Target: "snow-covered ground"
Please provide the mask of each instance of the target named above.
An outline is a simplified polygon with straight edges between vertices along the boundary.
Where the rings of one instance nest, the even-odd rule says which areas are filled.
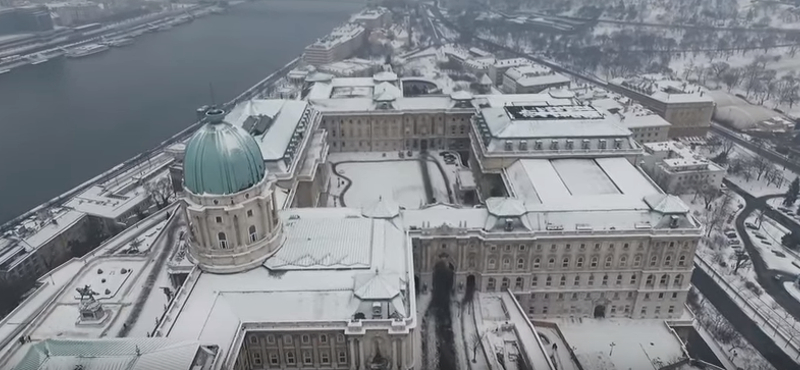
[[[784,227],[768,217],[764,217],[759,230],[747,229],[748,236],[764,261],[768,269],[781,271],[789,275],[794,276],[800,274],[800,262],[792,251],[787,250],[781,243],[781,239],[788,231]],[[758,221],[756,216],[751,216],[747,221],[755,225],[759,225]]]
[[[118,250],[118,253],[123,254],[131,253],[138,248],[138,253],[145,253],[149,251],[153,243],[157,239],[168,220],[163,220],[154,227],[148,229],[143,233],[139,235],[135,238],[128,242]],[[134,248],[134,244],[138,243],[138,247]]]
[[[767,204],[776,211],[784,215],[788,218],[796,223],[800,224],[800,216],[797,212],[799,209],[799,204],[800,202],[796,202],[787,208],[783,203],[784,199],[783,197],[778,197],[767,200]],[[789,212],[781,210],[785,207]]]
[[[395,200],[402,208],[416,209],[427,203],[421,166],[417,159],[400,160],[389,157],[375,156],[347,156],[344,158],[358,158],[359,162],[349,162],[337,157],[337,174],[352,181],[352,185],[344,193],[344,201],[348,207],[359,208],[376,201],[380,198]],[[428,161],[427,164],[434,196],[437,201],[447,202],[448,193],[444,178],[435,163]],[[338,196],[345,186],[339,186],[334,182],[332,193]]]

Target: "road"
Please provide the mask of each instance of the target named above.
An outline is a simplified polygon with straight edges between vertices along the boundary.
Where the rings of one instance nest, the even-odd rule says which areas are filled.
[[[769,269],[747,233],[744,224],[747,218],[756,210],[760,210],[764,211],[766,216],[772,218],[778,213],[771,210],[767,205],[766,201],[771,198],[779,197],[781,195],[770,195],[755,198],[734,184],[726,180],[726,184],[728,188],[734,191],[745,199],[746,204],[735,220],[735,226],[740,238],[741,238],[745,248],[750,257],[759,283],[766,293],[767,293],[781,306],[796,319],[800,322],[800,303],[789,294],[783,287],[784,282],[793,280],[792,276],[784,276],[785,273]],[[789,229],[800,231],[800,227],[795,224]]]
[[[800,369],[800,366],[777,346],[773,340],[749,317],[740,309],[737,305],[719,286],[718,284],[699,267],[695,267],[691,282],[717,309],[730,323],[733,323],[737,330],[754,348],[760,352],[765,359],[777,369]]]

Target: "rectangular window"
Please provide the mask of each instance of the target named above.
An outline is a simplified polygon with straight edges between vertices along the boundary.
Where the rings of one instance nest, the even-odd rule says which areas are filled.
[[[274,335],[268,335],[267,338],[267,343],[269,344],[273,344],[275,343],[275,339]]]
[[[283,340],[284,344],[292,344],[293,342],[292,336],[290,335],[285,335],[284,337],[283,335]]]
[[[307,344],[310,343],[310,336],[305,334],[301,336],[301,340],[303,344]]]
[[[253,215],[253,210],[247,210],[247,217],[252,217]]]
[[[338,363],[342,364],[346,364],[347,362],[347,356],[346,351],[339,351],[338,354]]]
[[[328,342],[328,338],[327,335],[323,334],[319,336],[319,342],[322,343],[326,343]]]
[[[674,313],[675,307],[676,306],[669,306],[668,309],[668,313],[670,314]]]
[[[320,354],[320,362],[323,364],[329,364],[330,362],[330,356],[328,352],[326,351],[321,351]]]
[[[340,334],[342,333],[338,334],[337,335],[337,342],[342,343],[345,341],[345,337],[344,334]]]
[[[273,365],[277,365],[279,364],[279,360],[278,353],[274,352],[273,352],[269,354],[270,360],[270,364]]]
[[[548,312],[548,308],[549,307],[545,306],[542,309],[542,314],[547,314]]]
[[[312,365],[313,363],[313,359],[312,355],[310,351],[303,351],[303,363],[306,365]]]
[[[215,222],[218,223],[222,223],[223,219],[222,221],[222,217],[218,216],[216,217],[215,218]]]
[[[289,351],[285,353],[286,361],[287,364],[290,365],[294,365],[296,362],[296,360],[294,352],[290,351]]]
[[[249,342],[252,344],[258,344],[258,338],[254,335],[253,335],[249,337]]]
[[[262,360],[261,353],[259,352],[255,352],[253,353],[252,354],[252,361],[254,365],[258,366],[262,365]]]

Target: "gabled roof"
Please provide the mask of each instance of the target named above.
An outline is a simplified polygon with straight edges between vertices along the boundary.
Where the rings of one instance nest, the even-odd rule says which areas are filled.
[[[361,212],[363,216],[373,218],[381,218],[390,219],[399,215],[400,208],[398,203],[392,200],[381,197],[375,202],[366,205],[362,208]]]
[[[356,276],[355,281],[356,286],[353,294],[360,299],[365,300],[389,300],[399,295],[401,282],[400,275],[396,274],[385,274],[378,272]]]
[[[667,194],[652,194],[644,197],[645,203],[654,211],[664,214],[685,214],[689,212],[689,208],[681,199],[676,196]]]
[[[527,211],[523,201],[515,198],[490,198],[486,200],[486,206],[489,213],[498,217],[518,217],[524,215]]]

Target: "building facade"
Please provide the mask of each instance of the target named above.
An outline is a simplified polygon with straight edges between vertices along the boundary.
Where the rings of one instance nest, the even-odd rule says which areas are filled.
[[[703,157],[684,144],[674,141],[667,141],[643,144],[648,155],[642,158],[643,167],[658,184],[669,194],[689,194],[706,191],[710,189],[714,191],[719,190],[726,173],[725,169]]]
[[[303,61],[311,65],[320,65],[335,62],[350,57],[360,48],[364,45],[367,35],[366,30],[359,24],[349,23],[335,29],[332,33],[306,47],[303,54]]]
[[[607,87],[611,90],[632,98],[660,115],[671,124],[670,137],[676,137],[697,136],[704,137],[710,128],[711,118],[715,108],[715,102],[705,91],[702,87],[691,85],[681,81],[667,79],[660,77],[646,77],[631,79],[616,79],[609,82]]]

